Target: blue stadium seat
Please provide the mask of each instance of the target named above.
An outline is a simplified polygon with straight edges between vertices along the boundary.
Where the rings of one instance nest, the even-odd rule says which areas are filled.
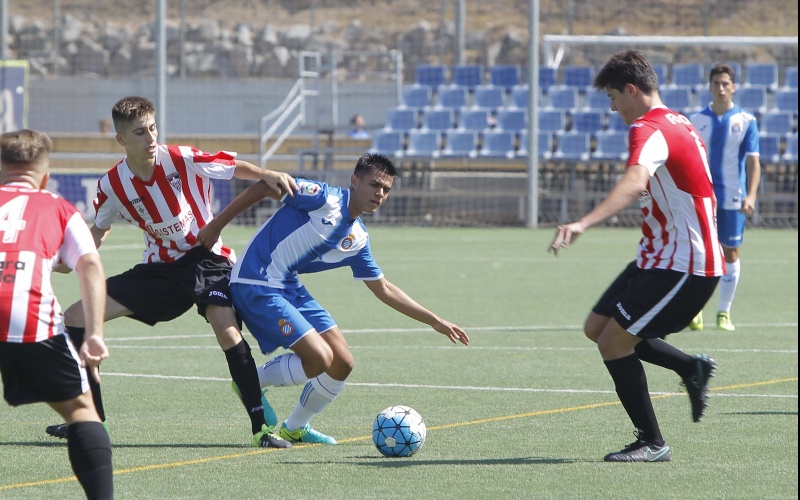
[[[796,117],[798,113],[798,89],[792,90],[780,90],[775,92],[774,99],[774,108],[778,110],[790,112]]]
[[[799,134],[795,133],[787,137],[786,145],[786,149],[782,157],[783,162],[792,163],[796,164],[798,161],[798,135]]]
[[[504,88],[499,86],[490,85],[488,86],[479,86],[474,89],[473,104],[474,107],[495,109],[500,108],[505,106],[505,93]]]
[[[483,65],[456,65],[452,67],[451,84],[464,86],[471,91],[476,87],[483,84]]]
[[[402,91],[402,106],[413,108],[425,108],[431,106],[432,102],[432,88],[427,85],[412,84],[414,85],[404,85]]]
[[[662,102],[669,108],[675,111],[685,114],[689,113],[694,108],[692,96],[692,91],[690,87],[667,87],[659,91]]]
[[[667,81],[668,68],[666,64],[660,63],[656,63],[651,65],[656,73],[658,79],[659,85],[666,85]]]
[[[514,154],[515,133],[507,131],[493,131],[484,132],[482,146],[478,155],[485,157],[503,157],[512,158]]]
[[[520,85],[513,88],[512,89],[511,95],[509,103],[509,107],[512,108],[528,109],[529,101],[529,89],[528,85]]]
[[[555,158],[569,160],[576,160],[585,161],[589,159],[591,151],[590,142],[590,134],[582,132],[575,132],[558,136],[558,142],[556,150],[553,156]]]
[[[602,131],[605,127],[605,111],[590,110],[588,111],[577,111],[572,114],[572,121],[571,132],[587,132],[591,134],[596,134]]]
[[[539,65],[539,86],[542,92],[546,92],[548,88],[558,83],[558,68]],[[529,83],[528,67],[524,66],[522,69],[521,84],[524,85],[528,85]]]
[[[520,67],[517,65],[494,65],[489,68],[489,83],[494,86],[501,87],[504,91],[508,92],[516,85],[520,84]]]
[[[749,63],[745,65],[745,78],[743,81],[745,86],[761,86],[772,92],[778,89],[778,65],[774,63]]]
[[[477,133],[470,131],[449,130],[444,135],[444,146],[440,154],[445,157],[464,157],[475,158],[477,155]]]
[[[468,102],[468,90],[466,86],[460,85],[442,85],[438,87],[437,96],[435,107],[455,109],[467,106]]]
[[[454,111],[451,109],[429,109],[422,112],[422,129],[428,131],[444,131],[453,127],[454,117]]]
[[[508,131],[519,132],[527,128],[528,124],[527,114],[527,110],[501,109],[497,114],[497,128],[500,130],[506,130]]]
[[[734,95],[734,102],[746,110],[756,114],[760,114],[766,112],[767,106],[767,91],[765,86],[743,86],[738,89]]]
[[[490,110],[483,108],[465,108],[460,111],[458,121],[458,130],[467,131],[481,132],[489,126]]]
[[[760,159],[761,165],[770,164],[775,164],[779,163],[781,155],[780,142],[780,135],[775,134],[761,133],[759,139]]]
[[[708,88],[704,88],[697,91],[697,96],[695,110],[701,110],[707,106],[713,101],[713,97],[710,90]],[[734,98],[735,101],[735,95]]]
[[[593,110],[606,111],[610,109],[610,99],[605,91],[598,91],[592,87],[586,89],[585,100],[583,110]]]
[[[765,133],[785,135],[790,135],[793,131],[793,116],[790,112],[780,111],[772,111],[762,115],[759,124],[759,131]]]
[[[408,140],[408,146],[405,152],[405,156],[420,157],[428,157],[435,158],[440,156],[441,143],[441,133],[434,131],[424,131],[416,130],[409,133]]]
[[[608,123],[607,132],[623,132],[627,133],[630,128],[623,120],[618,113],[614,112],[607,113],[608,119]]]
[[[548,159],[552,157],[552,140],[553,136],[550,132],[540,131],[537,135],[539,158]],[[524,133],[520,135],[520,143],[519,148],[515,155],[518,157],[527,157],[529,154],[529,147],[528,134]]]
[[[590,156],[595,159],[625,161],[629,155],[628,144],[627,142],[628,136],[627,132],[611,132],[597,135],[596,150]]]
[[[564,86],[577,88],[581,92],[585,90],[585,88],[593,85],[595,73],[595,68],[592,66],[574,65],[566,65],[563,69],[562,85]]]
[[[566,129],[566,118],[564,110],[557,110],[542,110],[538,112],[538,130],[559,133],[563,133]]]
[[[792,66],[790,67],[786,67],[784,77],[784,82],[782,88],[785,90],[798,90],[798,66]]]
[[[371,153],[378,153],[392,157],[402,157],[403,153],[403,133],[398,131],[387,131],[378,131],[373,134],[372,144],[370,150]]]
[[[706,85],[703,64],[697,63],[678,63],[672,65],[672,75],[669,87],[689,87],[696,90]]]
[[[437,89],[439,86],[447,83],[446,68],[444,65],[419,64],[416,68],[415,83],[429,86],[433,89]]]
[[[723,64],[728,66],[732,68],[734,72],[734,81],[737,85],[741,84],[742,80],[742,67],[740,63],[736,62],[724,62],[722,63],[713,63],[708,65],[706,69],[706,88],[710,80],[710,70],[718,64]]]
[[[396,107],[389,110],[386,124],[385,125],[385,130],[392,130],[404,132],[417,128],[417,113],[416,109]]]
[[[576,111],[578,106],[578,89],[571,87],[565,87],[553,86],[548,89],[547,94],[548,107],[558,109],[562,109],[571,112]]]

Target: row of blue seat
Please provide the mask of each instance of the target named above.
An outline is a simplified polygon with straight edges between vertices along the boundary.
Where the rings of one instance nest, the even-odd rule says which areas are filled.
[[[416,66],[415,83],[436,87],[446,84],[463,85],[471,89],[485,84],[489,84],[509,89],[516,85],[528,82],[527,68],[516,65],[492,65],[485,71],[483,65],[454,65],[451,70],[446,65],[421,64]],[[712,65],[704,65],[700,63],[676,63],[671,65],[653,64],[661,85],[686,86],[697,88],[708,86],[708,71]],[[566,65],[561,69],[543,66],[539,68],[539,87],[548,87],[556,84],[584,88],[592,85],[597,70],[592,66],[580,65]],[[735,70],[737,84],[766,86],[771,92],[777,90],[780,84],[779,78],[781,71],[777,63],[748,63],[743,66],[738,63],[726,63]],[[794,89],[798,89],[797,66],[784,68],[782,87]]]
[[[409,133],[406,139],[400,131],[382,131],[375,134],[370,151],[395,157],[430,158],[448,157],[453,158],[471,158],[482,157],[511,158],[528,156],[528,134],[526,129],[518,134],[514,132],[487,129],[481,132],[452,130],[445,132],[416,130]],[[628,157],[627,132],[613,132],[595,135],[584,132],[574,132],[559,135],[540,130],[537,134],[539,157],[547,159],[586,161],[591,159],[621,161]],[[760,136],[761,159],[763,163],[775,164],[782,161],[796,163],[798,159],[797,133],[787,136],[765,133]],[[782,150],[782,140],[785,144]]]
[[[457,130],[479,132],[489,127],[516,132],[527,129],[529,125],[527,109],[501,109],[494,111],[487,108],[463,108],[457,111],[450,109],[428,109],[421,112],[411,108],[394,108],[389,111],[385,129],[406,132],[417,129],[439,131]],[[594,110],[580,110],[569,113],[561,109],[544,109],[538,112],[538,130],[556,133],[571,131],[594,133],[605,131],[626,132],[628,127],[616,112]],[[795,131],[795,119],[794,114],[785,110],[760,114],[758,119],[760,131],[771,133],[790,134]]]
[[[464,85],[443,85],[438,87],[435,96],[432,87],[416,84],[403,87],[401,106],[425,109],[436,107],[458,109],[470,106],[481,108],[497,109],[502,108],[520,108],[527,109],[530,91],[527,85],[519,85],[512,87],[508,93],[501,87],[489,85],[476,86],[471,94]],[[734,97],[735,102],[744,108],[755,113],[765,113],[770,109],[793,112],[796,116],[798,107],[798,90],[777,90],[771,97],[765,86],[752,86],[739,88]],[[607,110],[610,104],[609,99],[605,93],[592,90],[581,97],[579,89],[571,87],[551,86],[539,95],[539,104],[543,107],[574,111],[581,109]],[[706,88],[696,91],[689,87],[666,87],[659,90],[662,101],[669,107],[683,113],[688,113],[705,107],[711,100],[710,91]]]

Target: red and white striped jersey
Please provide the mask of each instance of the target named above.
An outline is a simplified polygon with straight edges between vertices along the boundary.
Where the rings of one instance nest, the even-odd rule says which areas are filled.
[[[0,308],[0,341],[17,343],[42,341],[65,332],[60,306],[53,291],[50,278],[53,268],[61,261],[73,269],[82,255],[98,253],[88,227],[77,209],[64,199],[47,191],[32,189],[28,184],[10,183],[0,187]]]
[[[650,110],[632,124],[629,134],[630,154],[627,165],[642,165],[648,169],[651,177],[646,191],[641,194],[639,201],[644,218],[642,225],[643,236],[637,254],[637,265],[643,269],[669,269],[701,276],[722,276],[725,271],[724,259],[716,228],[716,199],[713,190],[705,146],[695,128],[685,116],[661,106]]]
[[[197,236],[200,229],[213,219],[210,195],[210,178],[228,180],[234,175],[236,153],[221,151],[214,154],[205,153],[190,146],[159,145],[157,149],[154,172],[149,181],[144,181],[135,176],[124,159],[102,177],[98,182],[97,196],[94,202],[96,214],[95,225],[103,230],[109,228],[119,216],[143,230],[145,242],[142,263],[171,262],[176,260],[198,245]],[[231,249],[224,246],[220,237],[211,250],[215,253],[235,261],[235,255]]]

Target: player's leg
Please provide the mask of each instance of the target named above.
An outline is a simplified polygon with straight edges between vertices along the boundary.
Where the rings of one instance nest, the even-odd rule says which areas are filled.
[[[68,425],[67,432],[68,455],[73,470],[87,497],[93,499],[112,499],[114,489],[111,443],[107,432],[94,408],[90,394],[86,392],[79,396],[63,402],[48,404],[63,417]]]
[[[310,422],[313,417],[323,411],[341,392],[345,386],[345,380],[352,371],[354,364],[354,359],[347,343],[338,327],[335,326],[323,332],[320,336],[330,348],[333,355],[332,361],[327,370],[311,378],[306,384],[299,401],[281,428],[281,436],[294,442],[326,444],[336,444],[336,440],[332,437],[315,430],[310,426]]]
[[[78,301],[69,307],[64,313],[64,321],[67,333],[76,349],[79,349],[83,342],[85,331],[85,323],[83,311],[82,302]],[[104,321],[108,321],[119,317],[130,315],[131,311],[107,295]],[[89,377],[89,385],[94,405],[102,422],[105,422],[106,418],[100,385],[93,377]],[[46,429],[46,434],[62,439],[67,439],[67,423],[49,425]]]
[[[725,210],[719,209],[717,219],[719,238],[722,245],[726,263],[726,272],[719,284],[720,291],[717,312],[717,329],[727,331],[735,331],[730,315],[731,308],[741,274],[741,264],[739,258],[739,247],[743,240],[743,235],[747,216],[737,210]]]

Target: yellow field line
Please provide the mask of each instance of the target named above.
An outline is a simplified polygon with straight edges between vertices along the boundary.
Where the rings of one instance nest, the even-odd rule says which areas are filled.
[[[429,430],[439,430],[509,420],[592,409],[622,404],[618,401],[614,401],[530,412],[520,414],[495,417],[430,427]],[[151,470],[172,468],[245,457],[279,451],[274,448],[267,448],[240,453],[175,462],[156,464],[115,470],[113,475],[118,475]],[[75,476],[30,482],[0,485],[0,491],[36,486],[64,483],[76,480]],[[732,385],[709,389],[715,391],[745,388],[797,381],[797,377],[778,379],[759,382]],[[369,435],[339,440],[341,444],[362,441],[372,438]],[[653,399],[661,399],[674,396],[677,394],[666,394],[650,397]],[[299,448],[315,446],[325,446],[323,445],[304,445]]]

